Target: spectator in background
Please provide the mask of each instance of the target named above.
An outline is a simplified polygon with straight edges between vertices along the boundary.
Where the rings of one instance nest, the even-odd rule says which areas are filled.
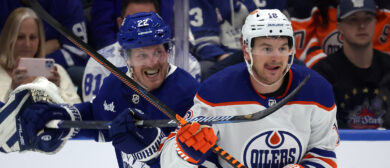
[[[82,85],[83,91],[82,93],[83,97],[83,101],[90,101],[95,96],[96,96],[103,82],[104,78],[108,76],[110,72],[96,61],[93,59],[89,59],[85,69]],[[121,6],[121,16],[117,17],[115,22],[117,27],[120,28],[123,20],[126,16],[141,12],[157,12],[159,7],[158,0],[123,0]],[[101,54],[109,61],[113,64],[118,67],[126,66],[126,62],[124,56],[124,51],[117,41],[114,43],[103,48],[98,51]],[[189,73],[195,78],[199,76],[200,70],[200,66],[196,59],[191,56],[189,59]],[[103,1],[98,2],[102,3]],[[171,60],[168,61],[172,62]]]
[[[78,93],[81,97],[81,84],[83,71],[89,57],[81,50],[44,21],[43,20],[46,39],[45,50],[46,58],[52,58],[59,64],[65,68],[76,86],[78,90]],[[37,0],[43,8],[60,23],[69,30],[79,37],[85,42],[88,42],[87,38],[87,34],[83,7],[80,0]],[[16,8],[24,6],[21,0],[2,0],[0,3],[0,31],[3,26],[8,15]]]
[[[216,0],[190,0],[190,8],[189,12],[190,16],[190,26],[195,39],[195,47],[193,52],[195,56],[199,61],[201,65],[202,76],[203,80],[213,73],[208,71],[210,67],[223,60],[229,56],[236,57],[229,61],[226,65],[231,65],[243,61],[242,58],[243,57],[240,44],[241,28],[245,18],[249,13],[257,8],[266,9],[278,9],[282,11],[286,8],[286,0],[268,0],[260,1],[254,0],[244,1],[242,0],[228,1],[228,3],[220,3]]]
[[[4,26],[0,36],[0,101],[5,102],[8,98],[9,93],[18,86],[33,81],[27,75],[27,70],[21,67],[17,67],[19,58],[23,57],[36,58],[45,58],[45,36],[42,22],[31,9],[22,7],[23,8],[18,8],[10,14]],[[48,80],[56,84],[60,89],[60,96],[69,104],[79,103],[80,99],[75,90],[75,88],[69,76],[65,70],[61,65],[56,64],[51,72],[51,74],[48,78]]]
[[[341,0],[338,7],[337,20],[338,20],[337,27],[343,39],[343,47],[335,53],[331,54],[318,62],[312,68],[322,75],[332,84],[338,109],[337,114],[338,123],[340,128],[367,129],[374,129],[383,127],[390,128],[387,124],[389,121],[384,120],[384,117],[390,113],[389,91],[390,87],[390,56],[378,50],[373,48],[373,40],[375,32],[375,27],[378,17],[374,0],[355,1],[353,0]]]
[[[336,17],[338,0],[316,0],[312,1],[300,0],[288,0],[289,12],[290,13],[297,45],[297,58],[305,63],[310,68],[320,60],[324,58],[328,55],[334,53],[340,49],[343,44],[343,40],[337,28],[337,15]],[[390,53],[390,40],[388,40],[389,36],[390,22],[390,1],[386,0],[376,0],[378,9],[377,16],[376,14],[377,19],[374,37],[373,38],[373,45],[375,49],[385,52]],[[357,2],[362,2],[365,0],[361,0]]]
[[[75,35],[79,37],[85,42],[87,42],[87,36],[85,24],[85,20],[83,11],[83,7],[80,0],[63,0],[59,1],[45,0],[37,0],[43,8],[60,23],[67,28],[72,31]],[[45,22],[43,22],[45,30],[46,38],[46,49],[45,53],[47,58],[53,58],[57,63],[61,65],[66,69],[73,66],[85,66],[88,56],[53,28]],[[1,13],[0,18],[0,27],[1,29],[4,25],[8,15],[16,8],[24,6],[20,0],[5,0],[0,2],[0,9]]]

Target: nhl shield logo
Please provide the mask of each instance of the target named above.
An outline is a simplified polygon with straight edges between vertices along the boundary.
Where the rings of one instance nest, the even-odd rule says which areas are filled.
[[[132,97],[132,101],[134,104],[138,104],[140,100],[138,99],[140,99],[138,94],[133,94]]]
[[[294,134],[289,131],[275,130],[268,131],[262,132],[251,139],[247,144],[243,152],[243,160],[246,167],[256,168],[275,167],[282,167],[289,164],[299,162],[302,156],[302,146],[301,142]]]
[[[275,99],[269,99],[268,102],[268,106],[270,107],[276,104],[277,103]]]

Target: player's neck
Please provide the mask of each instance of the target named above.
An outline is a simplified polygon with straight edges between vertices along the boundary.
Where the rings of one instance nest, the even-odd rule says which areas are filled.
[[[255,81],[256,80],[252,77],[254,76],[250,76],[250,79],[253,86],[256,91],[261,94],[267,94],[272,93],[278,90],[281,86],[284,80],[280,80],[278,81],[274,84],[267,86],[261,84]]]
[[[349,61],[357,67],[360,68],[368,68],[371,66],[373,58],[373,51],[372,42],[371,44],[364,47],[354,47],[350,45],[346,44],[343,47],[344,54],[345,54]]]

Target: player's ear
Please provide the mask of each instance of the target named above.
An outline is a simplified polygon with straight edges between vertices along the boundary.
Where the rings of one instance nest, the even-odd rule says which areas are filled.
[[[244,58],[245,60],[250,61],[250,60],[249,51],[250,53],[248,46],[246,45],[242,45],[242,47]]]

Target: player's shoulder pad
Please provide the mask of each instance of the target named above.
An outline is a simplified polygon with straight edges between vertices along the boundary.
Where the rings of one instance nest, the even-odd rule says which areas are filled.
[[[184,70],[171,64],[170,67],[173,71],[168,74],[162,86],[160,87],[170,90],[172,89],[173,90],[176,92],[181,92],[181,91],[185,92],[187,91],[192,92],[196,92],[200,85],[200,84],[197,80],[193,78],[191,74]]]
[[[103,80],[103,85],[108,85],[112,84],[111,85],[115,83],[122,83],[120,79],[118,77],[111,73],[110,75]],[[118,69],[124,73],[126,73],[128,69],[127,66],[122,66],[124,67],[118,67]]]
[[[291,91],[298,86],[301,81],[308,75],[310,75],[310,77],[306,84],[302,88],[292,101],[302,102],[312,104],[323,106],[326,108],[330,108],[334,106],[335,102],[332,85],[323,77],[316,72],[304,66],[298,65],[293,65],[291,68],[292,75],[293,74],[291,86]]]
[[[197,94],[197,96],[208,102],[212,103],[233,102],[245,100],[252,99],[253,95],[249,95],[247,94],[253,92],[253,88],[250,82],[249,78],[249,74],[247,69],[245,63],[240,63],[226,68],[218,72],[211,76],[202,83],[200,88]]]

